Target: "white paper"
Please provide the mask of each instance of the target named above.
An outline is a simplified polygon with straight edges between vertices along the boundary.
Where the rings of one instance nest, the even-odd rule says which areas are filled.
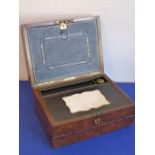
[[[67,96],[62,98],[65,102],[67,107],[69,108],[71,113],[74,113],[82,111],[87,111],[93,108],[98,108],[102,106],[110,104],[110,103],[105,97],[99,90],[92,90],[94,91],[89,91],[83,92],[79,94],[75,94],[70,96]]]

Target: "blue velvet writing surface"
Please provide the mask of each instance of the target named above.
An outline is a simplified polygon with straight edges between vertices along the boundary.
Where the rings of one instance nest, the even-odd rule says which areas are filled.
[[[96,18],[91,20],[72,23],[68,24],[67,30],[63,31],[60,30],[60,25],[54,25],[29,27],[27,28],[28,38],[32,60],[32,63],[35,75],[36,83],[51,81],[56,79],[60,79],[73,76],[78,76],[87,73],[96,71],[100,71],[100,67],[99,63],[101,58],[99,56],[98,37],[97,22]]]
[[[134,145],[135,147],[134,132],[135,126],[131,125],[128,127],[114,131],[110,133],[91,138],[90,139],[75,143],[76,144],[67,145],[61,148],[57,149],[53,149],[50,145],[46,136],[43,131],[43,129],[36,114],[35,113],[32,106],[33,97],[31,88],[29,82],[26,82],[20,81],[19,85],[20,87],[20,92],[19,96],[20,101],[19,105],[20,111],[19,117],[20,125],[19,131],[20,131],[19,135],[20,145],[20,155],[133,155],[135,154]],[[135,96],[134,92],[135,88],[135,84],[133,83],[117,83],[118,86],[127,93],[129,97],[133,100],[135,99]]]

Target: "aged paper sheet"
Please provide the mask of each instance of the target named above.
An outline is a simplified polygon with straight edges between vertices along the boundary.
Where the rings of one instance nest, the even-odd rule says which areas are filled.
[[[69,96],[63,97],[64,102],[65,100],[66,105],[70,110],[71,113],[74,113],[82,111],[87,111],[93,108],[98,108],[102,106],[110,104],[110,103],[105,97],[99,90],[94,90],[92,91],[88,91],[77,94],[76,94]]]

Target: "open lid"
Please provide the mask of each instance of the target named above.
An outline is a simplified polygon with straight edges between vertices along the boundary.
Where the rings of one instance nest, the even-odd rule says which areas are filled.
[[[33,24],[24,26],[23,31],[26,50],[27,62],[29,71],[29,75],[31,82],[33,86],[40,86],[49,83],[51,84],[56,82],[72,80],[77,78],[84,77],[90,77],[99,74],[103,74],[102,54],[100,38],[99,19],[98,17],[90,17],[88,18],[84,18],[67,20],[51,22]]]

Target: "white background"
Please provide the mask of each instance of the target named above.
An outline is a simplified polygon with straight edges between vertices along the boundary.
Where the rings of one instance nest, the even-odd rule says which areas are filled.
[[[147,0],[136,0],[136,65],[136,126],[136,155],[155,155],[155,96],[155,44],[155,38],[154,40],[155,32],[155,22],[154,18],[155,12],[154,5],[155,7],[155,1]],[[1,27],[0,32],[1,37],[0,38],[1,47],[0,54],[1,61],[0,62],[0,68],[1,74],[0,78],[1,84],[0,95],[1,93],[0,112],[0,120],[1,124],[0,129],[0,155],[19,155],[19,69],[18,71],[19,63],[18,57],[19,51],[19,39],[18,34],[19,30],[18,15],[18,0],[10,1],[5,1],[1,2],[0,9],[0,23]],[[82,3],[89,3],[91,0],[86,0]]]
[[[102,41],[103,47],[103,54],[105,73],[111,77],[114,81],[123,82],[134,82],[134,65],[135,67],[134,60],[134,0],[75,0],[32,0],[20,0],[20,24],[31,23],[41,21],[51,20],[59,18],[88,16],[95,15],[99,15],[101,18]],[[27,79],[27,75],[23,53],[23,45],[20,37],[20,79],[23,80]]]

